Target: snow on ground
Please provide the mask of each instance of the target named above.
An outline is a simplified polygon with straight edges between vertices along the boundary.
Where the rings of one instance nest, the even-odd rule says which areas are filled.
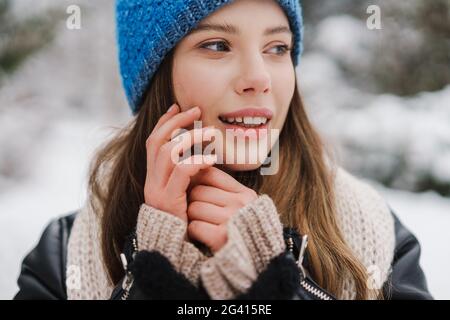
[[[110,130],[104,127],[100,127],[98,122],[93,122],[86,119],[68,119],[60,121],[50,128],[46,137],[36,144],[40,151],[32,156],[34,164],[33,174],[25,183],[15,186],[0,194],[0,260],[2,264],[0,275],[0,299],[11,299],[17,289],[16,282],[20,269],[21,260],[30,249],[35,246],[44,228],[51,219],[69,213],[82,205],[86,197],[86,180],[88,162],[97,146],[106,136]]]
[[[426,275],[430,291],[436,299],[450,299],[450,278],[447,274],[450,269],[450,251],[448,247],[450,243],[450,198],[442,197],[434,192],[415,193],[404,191],[390,189],[371,183],[378,189],[388,202],[402,223],[418,238],[422,248],[421,261],[421,265]]]

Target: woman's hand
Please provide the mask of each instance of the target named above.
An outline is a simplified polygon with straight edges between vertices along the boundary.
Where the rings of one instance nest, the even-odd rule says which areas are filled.
[[[179,106],[173,105],[159,120],[146,142],[147,156],[147,171],[144,189],[145,204],[174,215],[187,222],[187,198],[186,191],[190,183],[190,179],[201,170],[213,166],[217,158],[212,155],[205,156],[201,155],[194,155],[182,161],[175,162],[173,155],[190,149],[195,141],[203,141],[204,133],[212,128],[194,129],[184,133],[171,141],[172,134],[177,130],[191,125],[195,120],[199,119],[201,112],[200,108],[196,107],[190,109],[184,112],[179,112]],[[198,138],[194,140],[194,133]],[[202,137],[198,137],[200,133]]]
[[[228,174],[217,168],[210,167],[198,173],[195,177],[195,185],[191,190],[189,194],[188,217],[189,222],[188,227],[188,234],[190,239],[199,241],[209,247],[211,251],[215,253],[224,246],[228,239],[226,224],[233,214],[246,205],[258,197],[257,193],[253,190],[244,186]]]

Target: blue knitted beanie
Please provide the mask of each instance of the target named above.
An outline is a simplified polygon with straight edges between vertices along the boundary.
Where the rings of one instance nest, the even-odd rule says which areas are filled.
[[[155,73],[168,52],[203,19],[221,7],[234,0],[116,0],[116,22],[121,78],[133,116],[137,114],[146,91]],[[277,0],[289,19],[291,29],[294,35],[294,43],[292,52],[293,64],[297,67],[302,50],[303,30],[302,12],[299,0]]]

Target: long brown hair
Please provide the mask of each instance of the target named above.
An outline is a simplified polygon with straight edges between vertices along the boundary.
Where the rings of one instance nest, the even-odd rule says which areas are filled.
[[[313,277],[322,287],[339,297],[343,289],[343,279],[350,276],[355,286],[357,299],[366,299],[373,294],[366,286],[367,276],[364,266],[354,255],[344,240],[336,220],[333,184],[334,173],[326,163],[325,156],[333,159],[308,119],[301,97],[296,84],[294,93],[286,121],[279,137],[279,172],[274,175],[261,176],[257,170],[235,174],[235,178],[261,194],[268,194],[274,201],[284,225],[293,226],[302,234],[307,233],[310,238],[308,253]],[[100,149],[91,164],[89,182],[89,188],[91,203],[101,222],[101,246],[104,264],[112,283],[117,283],[124,274],[119,257],[126,237],[135,227],[140,206],[144,201],[143,193],[146,174],[146,141],[158,120],[171,104],[175,102],[171,78],[172,72],[173,50],[166,57],[153,78],[139,112],[134,118]],[[106,167],[110,170],[106,181],[101,179],[102,172]]]

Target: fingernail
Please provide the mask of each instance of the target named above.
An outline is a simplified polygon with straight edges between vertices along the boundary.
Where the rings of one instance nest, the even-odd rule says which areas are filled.
[[[200,110],[199,107],[194,107],[190,109],[186,112],[190,114],[194,114],[196,113]]]
[[[168,113],[172,111],[176,108],[176,104],[174,104],[167,110],[167,114]]]

